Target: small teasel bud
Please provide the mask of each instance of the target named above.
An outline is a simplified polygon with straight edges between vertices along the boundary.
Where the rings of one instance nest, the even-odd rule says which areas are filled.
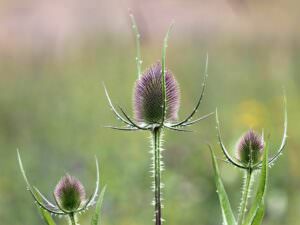
[[[160,62],[158,62],[145,71],[139,79],[137,80],[134,91],[134,105],[135,117],[137,121],[142,122],[148,124],[160,123],[163,119],[163,104],[162,77],[162,66]],[[166,70],[165,78],[166,80],[166,105],[165,120],[169,122],[176,121],[177,119],[180,101],[180,93],[178,84],[170,70]]]
[[[252,165],[257,163],[262,160],[263,155],[264,143],[263,137],[251,129],[249,131],[242,135],[237,144],[237,157],[243,164],[247,165],[252,164]]]
[[[68,174],[66,174],[58,183],[55,188],[54,195],[58,203],[63,210],[69,211],[73,211],[77,210],[84,201],[86,196],[84,187],[78,179]]]

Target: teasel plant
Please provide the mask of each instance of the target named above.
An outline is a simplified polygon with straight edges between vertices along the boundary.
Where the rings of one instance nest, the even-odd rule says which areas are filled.
[[[251,129],[241,136],[236,145],[236,157],[231,156],[226,148],[221,136],[220,125],[217,110],[216,111],[216,125],[218,140],[223,153],[225,157],[224,161],[237,168],[244,172],[244,181],[242,189],[242,195],[237,220],[231,207],[230,202],[221,179],[216,157],[210,145],[211,154],[215,176],[215,181],[223,218],[223,224],[228,225],[261,225],[262,223],[265,211],[265,199],[268,180],[269,169],[282,154],[287,142],[287,118],[286,99],[284,94],[284,129],[280,147],[270,159],[268,155],[269,149],[269,137],[265,142],[263,131],[261,135],[255,131]],[[251,196],[252,187],[256,180],[258,186],[256,192],[253,196],[251,207],[247,208],[249,204],[249,199]]]
[[[100,181],[99,172],[99,168],[97,158],[95,158],[96,166],[96,183],[94,191],[87,199],[85,189],[81,182],[75,177],[68,174],[62,177],[54,189],[53,194],[54,204],[50,201],[40,192],[38,188],[30,184],[23,166],[22,160],[19,151],[17,151],[18,161],[21,172],[26,184],[27,189],[30,193],[39,210],[42,217],[45,223],[49,225],[56,225],[56,223],[52,216],[66,217],[70,225],[79,225],[78,215],[83,213],[89,209],[95,206],[95,211],[92,217],[91,221],[91,225],[96,225],[100,224],[100,213],[103,201],[104,194],[107,186],[104,186],[99,195],[99,185]]]
[[[194,119],[201,103],[204,95],[206,85],[208,58],[206,58],[205,75],[200,96],[194,108],[185,119],[178,121],[178,114],[180,102],[180,95],[179,86],[175,78],[170,70],[166,68],[166,51],[168,44],[169,34],[173,24],[169,28],[164,39],[163,45],[161,62],[157,62],[151,66],[142,73],[142,61],[140,51],[140,35],[133,14],[130,15],[133,30],[136,37],[136,44],[137,54],[136,61],[138,77],[134,88],[133,101],[134,115],[134,119],[128,115],[122,107],[116,108],[113,104],[106,88],[104,84],[105,93],[110,107],[116,117],[124,126],[119,127],[113,126],[106,126],[110,128],[122,131],[147,131],[151,133],[151,144],[152,164],[151,171],[153,179],[152,187],[154,194],[154,199],[152,203],[154,207],[154,219],[155,225],[161,225],[164,221],[162,217],[162,191],[163,185],[161,175],[164,168],[162,153],[163,132],[166,129],[174,131],[189,132],[186,128],[191,126],[209,117],[212,113]]]

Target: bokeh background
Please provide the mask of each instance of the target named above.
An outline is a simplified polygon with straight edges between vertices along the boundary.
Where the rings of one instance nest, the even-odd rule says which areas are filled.
[[[171,20],[175,21],[168,48],[167,65],[174,73],[181,87],[182,100],[180,112],[181,118],[192,110],[199,94],[204,73],[205,55],[209,53],[209,76],[207,90],[204,101],[198,114],[202,115],[213,111],[218,107],[224,139],[227,145],[233,152],[238,137],[250,127],[271,135],[272,154],[279,147],[283,130],[283,115],[282,86],[286,90],[289,118],[288,145],[284,154],[270,171],[269,187],[267,197],[267,209],[264,225],[298,225],[300,218],[300,168],[299,164],[300,134],[299,112],[300,108],[300,61],[299,2],[295,0],[262,1],[232,0],[181,0],[155,1],[97,0],[10,1],[0,0],[0,213],[0,223],[4,225],[37,225],[43,222],[26,188],[17,164],[16,149],[20,149],[25,167],[32,183],[50,198],[57,182],[64,173],[68,172],[80,178],[90,193],[93,189],[95,177],[94,154],[101,161],[101,183],[109,185],[105,197],[102,225],[152,225],[153,208],[150,204],[152,198],[150,173],[149,134],[141,132],[125,133],[104,128],[105,125],[118,124],[108,106],[103,90],[102,81],[106,84],[115,103],[123,106],[132,114],[132,91],[136,77],[134,37],[131,30],[128,14],[128,7],[134,12],[142,37],[143,69],[160,59],[163,38]],[[216,193],[210,156],[205,143],[210,142],[221,159],[222,155],[216,139],[215,121],[213,117],[193,127],[194,133],[166,132],[164,158],[167,170],[163,173],[165,206],[163,213],[168,225],[186,224],[193,225],[221,224],[221,213]],[[238,208],[241,191],[242,172],[220,162],[222,176],[234,209]],[[80,217],[83,224],[89,224],[90,211]],[[59,224],[66,224],[65,220],[57,219]]]

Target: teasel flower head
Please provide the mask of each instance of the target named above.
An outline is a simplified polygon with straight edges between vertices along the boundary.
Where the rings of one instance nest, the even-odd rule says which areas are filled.
[[[108,100],[109,105],[112,111],[118,120],[122,122],[124,126],[119,127],[115,126],[107,126],[107,127],[118,130],[127,131],[149,130],[165,128],[176,131],[190,131],[185,129],[185,128],[200,122],[213,114],[211,113],[205,115],[194,119],[194,117],[199,108],[203,98],[206,86],[208,62],[208,56],[206,57],[205,74],[200,95],[196,104],[192,111],[183,119],[177,122],[180,103],[180,92],[178,83],[170,70],[166,68],[166,54],[167,44],[170,28],[165,36],[162,54],[162,60],[152,65],[143,73],[141,71],[141,64],[142,60],[140,58],[139,48],[138,46],[137,61],[138,78],[135,84],[133,94],[133,111],[134,116],[132,119],[121,106],[115,107],[105,86],[104,85],[105,94]],[[137,32],[137,43],[139,43],[139,35]],[[134,28],[136,29],[136,25],[134,24]]]
[[[110,108],[118,120],[123,123],[124,126],[107,126],[107,127],[118,130],[127,131],[149,130],[165,128],[177,131],[190,131],[183,128],[196,124],[214,114],[210,113],[194,119],[194,117],[199,108],[203,98],[206,86],[208,62],[208,56],[206,57],[205,74],[200,95],[196,104],[192,111],[181,121],[177,121],[180,102],[180,92],[178,83],[170,70],[166,68],[166,52],[168,45],[169,34],[173,24],[169,28],[164,39],[162,51],[162,56],[161,61],[154,64],[142,73],[141,70],[142,61],[140,51],[140,35],[133,15],[131,13],[130,16],[133,30],[136,37],[137,57],[136,55],[137,75],[137,80],[134,87],[133,94],[133,119],[125,111],[121,106],[115,107],[105,86],[104,87],[105,92]]]
[[[206,59],[205,74],[200,96],[193,110],[182,120],[178,122],[178,114],[180,102],[180,97],[179,86],[171,71],[166,66],[166,51],[168,44],[168,39],[171,25],[164,39],[162,53],[161,61],[156,63],[149,67],[146,71],[142,73],[141,66],[142,63],[140,51],[140,37],[137,26],[135,22],[134,16],[130,14],[133,30],[136,36],[136,40],[137,54],[136,58],[137,70],[137,80],[134,87],[133,94],[133,118],[127,114],[123,108],[114,106],[109,95],[107,90],[104,86],[106,96],[110,107],[115,116],[124,125],[120,127],[112,126],[107,126],[113,129],[125,131],[139,131],[144,130],[151,133],[152,146],[151,153],[153,154],[152,161],[153,184],[154,198],[153,202],[155,218],[154,219],[156,225],[163,224],[162,213],[163,204],[162,206],[161,189],[163,185],[161,182],[161,174],[164,168],[162,151],[163,135],[163,130],[166,129],[178,131],[190,131],[185,129],[187,127],[197,123],[209,117],[213,113],[194,119],[194,117],[199,108],[203,98],[206,85],[208,57]]]
[[[262,136],[252,130],[250,130],[243,135],[239,140],[236,149],[237,154],[237,158],[230,155],[222,139],[218,114],[216,109],[216,125],[219,143],[227,162],[241,169],[250,170],[250,171],[262,168],[262,158],[264,150],[265,144],[264,139],[262,134]],[[272,166],[277,159],[281,156],[284,149],[286,145],[287,139],[287,114],[286,99],[284,94],[284,117],[283,134],[280,145],[276,153],[272,157],[268,159],[268,165]]]
[[[67,211],[73,211],[78,209],[85,200],[86,196],[84,187],[79,180],[75,177],[71,176],[67,173],[58,183],[55,188],[54,195],[57,201],[61,208]]]
[[[30,184],[24,169],[21,157],[18,150],[18,160],[21,172],[26,183],[27,188],[33,198],[35,202],[39,207],[52,215],[65,216],[69,217],[71,224],[77,224],[77,219],[76,215],[83,212],[97,204],[97,208],[101,206],[106,187],[104,186],[99,195],[99,185],[100,181],[99,172],[99,168],[97,159],[95,159],[96,163],[96,170],[97,174],[96,179],[96,185],[93,193],[87,198],[86,197],[85,189],[80,181],[76,178],[67,174],[60,179],[54,190],[53,194],[55,202],[53,203],[46,198],[38,189]],[[96,211],[99,213],[99,210]],[[98,215],[97,218],[98,221]]]
[[[237,152],[237,159],[245,165],[254,164],[255,164],[261,161],[262,159],[264,147],[264,142],[263,137],[251,129],[250,130],[241,136],[237,144],[236,150]]]
[[[163,119],[163,101],[162,78],[162,66],[160,62],[155,63],[141,75],[137,81],[135,86],[134,93],[134,107],[135,117],[136,121],[146,124],[156,124],[160,123]],[[166,95],[165,118],[165,122],[173,122],[177,120],[179,107],[180,103],[180,93],[178,84],[176,80],[171,71],[166,69],[165,78]]]

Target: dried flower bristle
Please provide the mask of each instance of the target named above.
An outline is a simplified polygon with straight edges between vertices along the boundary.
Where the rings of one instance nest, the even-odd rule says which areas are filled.
[[[244,164],[248,166],[250,162],[252,165],[257,163],[262,160],[264,146],[264,142],[263,137],[251,129],[243,135],[242,136],[239,140],[237,146],[237,158]]]
[[[76,178],[67,174],[58,182],[58,183],[55,188],[54,195],[59,204],[62,209],[69,211],[73,211],[79,208],[82,202],[85,201],[85,190],[83,186],[80,181]]]
[[[142,122],[149,124],[160,123],[163,119],[163,103],[162,80],[162,68],[161,63],[158,62],[145,71],[139,79],[137,80],[134,92],[134,105],[135,117],[137,121]],[[172,74],[170,70],[166,70],[165,78],[166,80],[166,109],[165,120],[169,122],[177,120],[180,101],[180,96],[179,87],[177,82]]]

